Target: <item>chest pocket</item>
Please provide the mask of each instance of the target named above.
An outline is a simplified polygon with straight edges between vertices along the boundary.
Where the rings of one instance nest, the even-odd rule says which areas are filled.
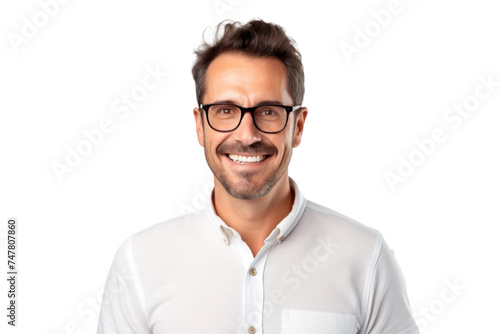
[[[281,334],[346,334],[355,334],[355,315],[343,314],[327,312],[296,310],[288,310],[284,309],[282,313]]]

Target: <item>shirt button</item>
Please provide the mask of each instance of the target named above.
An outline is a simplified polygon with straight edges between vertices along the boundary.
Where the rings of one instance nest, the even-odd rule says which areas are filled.
[[[284,241],[285,237],[284,236],[281,236],[281,238],[280,236],[278,240],[280,243]]]
[[[251,326],[248,328],[248,333],[252,334],[256,333],[256,331],[255,327]]]
[[[249,271],[250,275],[255,276],[257,274],[257,270],[255,268],[251,268]],[[252,326],[251,328],[253,328]]]
[[[231,229],[227,229],[227,233],[231,236],[235,235],[234,234],[234,233]]]

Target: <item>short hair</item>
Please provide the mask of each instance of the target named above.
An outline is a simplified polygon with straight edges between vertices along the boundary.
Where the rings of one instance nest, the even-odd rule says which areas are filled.
[[[253,20],[243,25],[239,22],[234,22],[225,20],[218,24],[216,28],[213,44],[208,43],[205,39],[198,49],[195,51],[196,57],[192,70],[192,74],[195,82],[196,94],[198,104],[202,104],[202,99],[206,91],[205,85],[206,73],[211,62],[218,56],[227,52],[242,52],[248,55],[260,57],[274,57],[282,61],[285,66],[288,77],[288,89],[295,105],[301,105],[303,101],[304,91],[304,74],[301,55],[297,48],[294,40],[287,36],[284,29],[279,25],[272,23],[268,23],[262,20]]]

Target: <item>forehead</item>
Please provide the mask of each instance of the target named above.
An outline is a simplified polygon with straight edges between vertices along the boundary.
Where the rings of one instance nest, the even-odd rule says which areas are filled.
[[[290,104],[292,100],[288,92],[288,78],[285,65],[278,59],[274,57],[262,57],[250,56],[243,53],[224,53],[215,58],[209,66],[207,70],[205,81],[205,92],[204,103],[211,103],[221,101],[231,101],[242,104],[242,106],[251,106],[260,101],[279,101],[284,104]]]

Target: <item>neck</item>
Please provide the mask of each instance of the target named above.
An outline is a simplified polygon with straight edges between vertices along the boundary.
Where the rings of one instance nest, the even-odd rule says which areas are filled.
[[[249,200],[236,198],[230,195],[217,180],[215,180],[214,189],[214,207],[218,216],[230,227],[236,230],[247,244],[255,257],[264,244],[265,240],[274,229],[290,212],[292,208],[294,200],[294,194],[287,175],[284,175],[280,181],[264,196],[260,198]]]

